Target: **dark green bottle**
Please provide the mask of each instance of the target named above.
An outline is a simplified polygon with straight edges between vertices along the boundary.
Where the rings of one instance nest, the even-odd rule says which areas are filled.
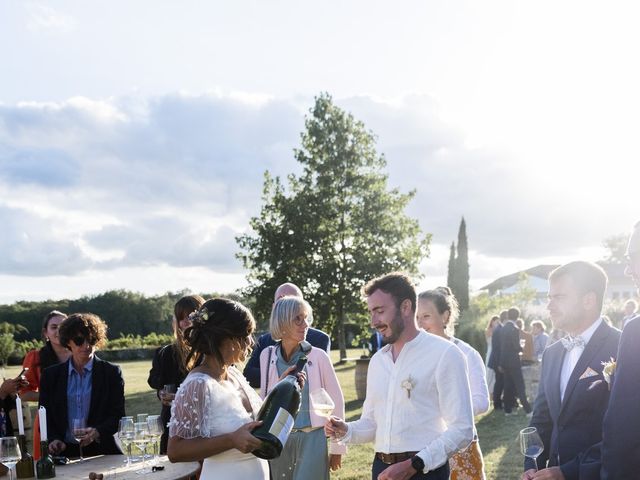
[[[17,478],[31,478],[35,476],[34,467],[34,463],[32,455],[27,451],[25,435],[18,435],[18,441],[20,448],[21,454],[21,458],[16,464],[16,470]]]
[[[301,355],[297,362],[295,370],[290,373],[283,379],[275,385],[266,398],[256,418],[264,423],[250,432],[262,441],[262,445],[252,452],[257,457],[268,460],[279,457],[290,434],[300,407],[301,399],[301,390],[296,377],[297,373],[302,371],[307,362],[307,355]]]
[[[38,479],[44,479],[55,478],[56,475],[55,470],[55,465],[51,456],[48,449],[48,441],[41,441],[40,446],[41,455],[40,459],[36,463],[36,471]]]

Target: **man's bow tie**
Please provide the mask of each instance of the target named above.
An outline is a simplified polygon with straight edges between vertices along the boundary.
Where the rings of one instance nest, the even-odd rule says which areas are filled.
[[[572,337],[569,336],[561,338],[561,341],[565,349],[569,352],[575,347],[584,347],[585,343],[584,339],[580,336]]]

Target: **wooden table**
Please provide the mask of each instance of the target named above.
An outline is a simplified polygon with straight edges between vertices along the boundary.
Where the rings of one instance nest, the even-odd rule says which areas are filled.
[[[84,459],[83,463],[76,459],[65,465],[56,465],[56,478],[75,480],[88,480],[90,472],[100,473],[104,474],[104,480],[175,480],[187,478],[196,473],[199,467],[199,462],[191,462],[171,463],[166,456],[159,456],[158,465],[165,466],[164,470],[149,472],[143,475],[135,473],[143,469],[143,463],[140,461],[133,463],[130,468],[125,465],[126,455],[103,455]],[[148,460],[146,465],[149,470],[152,462]]]

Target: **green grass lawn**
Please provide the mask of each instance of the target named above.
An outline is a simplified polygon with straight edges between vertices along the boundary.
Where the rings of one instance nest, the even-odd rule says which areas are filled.
[[[477,419],[477,426],[480,443],[484,456],[486,471],[488,480],[518,479],[522,469],[523,458],[519,451],[518,432],[527,425],[527,419],[520,409],[519,414],[507,417],[503,414],[490,412]],[[160,412],[160,404],[155,393],[147,386],[147,377],[152,362],[148,361],[120,362],[125,380],[126,411],[128,415],[135,415],[139,413],[156,414]],[[370,478],[370,467],[373,456],[373,444],[350,446],[348,453],[343,459],[343,468],[331,477],[341,480],[358,480]],[[355,380],[355,362],[349,361],[343,364],[336,365],[336,371],[345,396],[347,421],[359,418],[363,402],[356,399]],[[19,374],[20,367],[8,367],[6,373],[7,377]],[[358,357],[362,351],[354,349],[348,352],[349,357]],[[338,352],[332,351],[333,362],[338,362]]]

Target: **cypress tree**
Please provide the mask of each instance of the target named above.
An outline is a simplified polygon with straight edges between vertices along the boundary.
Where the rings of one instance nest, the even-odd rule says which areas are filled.
[[[455,271],[456,275],[455,280],[456,289],[454,292],[459,303],[461,311],[468,309],[469,305],[469,280],[470,276],[469,272],[468,247],[466,229],[466,223],[463,216],[459,228],[458,236],[457,255],[455,262]]]

